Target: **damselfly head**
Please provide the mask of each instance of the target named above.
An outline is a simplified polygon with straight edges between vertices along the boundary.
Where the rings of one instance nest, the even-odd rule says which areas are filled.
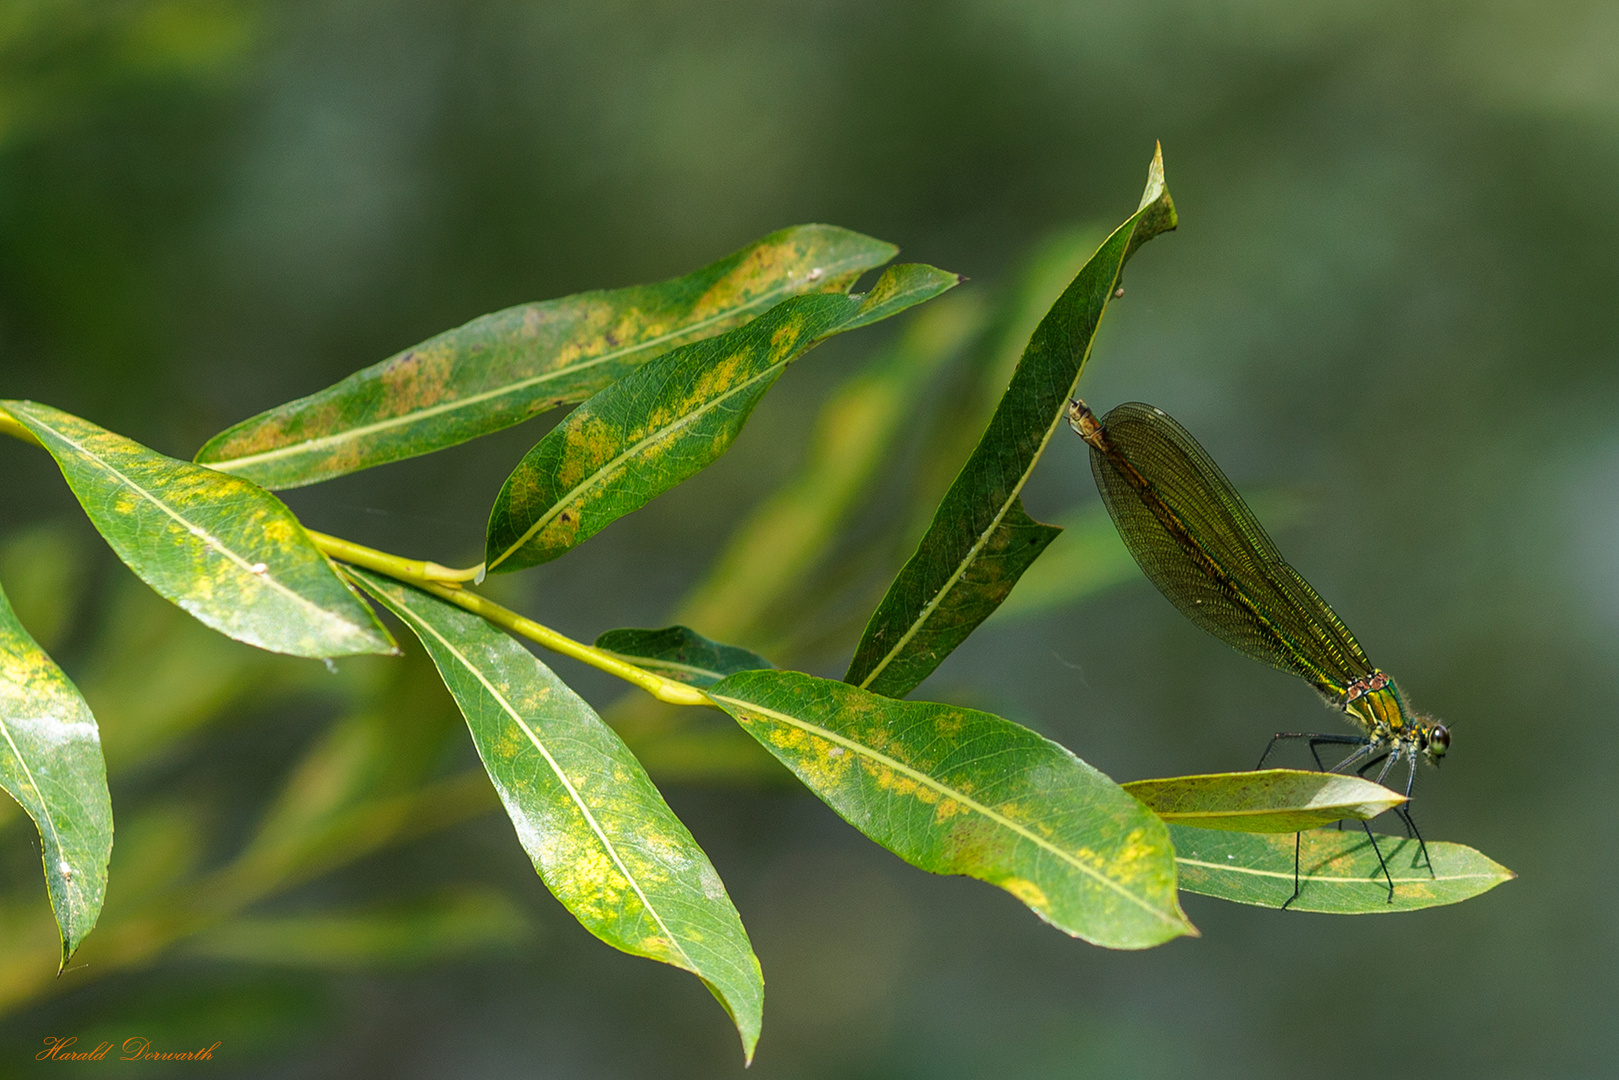
[[[1430,760],[1437,765],[1448,750],[1450,743],[1450,735],[1446,726],[1442,724],[1435,724],[1429,725],[1425,722],[1422,729],[1423,735],[1424,751]]]

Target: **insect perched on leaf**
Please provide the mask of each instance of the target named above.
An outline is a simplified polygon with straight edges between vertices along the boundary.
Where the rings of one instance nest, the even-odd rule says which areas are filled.
[[[1450,747],[1447,727],[1411,710],[1392,678],[1373,666],[1349,630],[1316,591],[1284,559],[1255,516],[1208,454],[1182,426],[1158,408],[1139,403],[1121,404],[1100,419],[1077,398],[1068,407],[1069,424],[1089,445],[1093,473],[1105,504],[1127,548],[1153,585],[1195,624],[1250,657],[1303,678],[1361,729],[1362,734],[1276,733],[1257,766],[1262,767],[1279,740],[1305,739],[1323,771],[1366,773],[1381,763],[1376,779],[1380,784],[1399,762],[1408,768],[1404,794],[1410,795],[1420,756],[1437,764]],[[1339,744],[1355,748],[1329,769],[1320,761],[1319,746]],[[1427,859],[1426,847],[1405,806],[1395,808]],[[1394,884],[1369,826],[1365,826],[1388,883],[1392,903]],[[1288,904],[1299,895],[1296,848],[1295,887]]]

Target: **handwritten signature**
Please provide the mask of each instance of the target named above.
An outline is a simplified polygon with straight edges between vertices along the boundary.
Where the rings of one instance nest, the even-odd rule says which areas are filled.
[[[150,1039],[136,1036],[124,1040],[119,1047],[119,1055],[116,1060],[130,1061],[139,1060],[212,1060],[213,1051],[218,1049],[221,1043],[217,1041],[210,1047],[185,1051],[170,1051],[154,1048]],[[36,1060],[105,1060],[114,1047],[113,1042],[103,1042],[93,1049],[74,1049],[78,1042],[78,1036],[48,1036],[43,1040],[45,1049],[36,1055]]]

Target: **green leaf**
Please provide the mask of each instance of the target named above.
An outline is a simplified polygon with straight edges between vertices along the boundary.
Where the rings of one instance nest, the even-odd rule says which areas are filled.
[[[683,968],[699,976],[733,1017],[750,1060],[760,1030],[763,980],[742,923],[711,863],[620,739],[588,705],[520,644],[475,615],[420,591],[358,569],[347,570],[364,588],[405,622],[422,641],[465,716],[481,758],[529,856],[549,890],[591,932],[615,948]]]
[[[729,675],[741,671],[773,668],[769,661],[746,649],[715,643],[682,625],[658,630],[625,628],[607,631],[596,640],[595,647],[636,665],[671,679],[701,687],[710,686]]]
[[[696,272],[657,284],[583,293],[544,302],[525,304],[481,317],[356,373],[325,390],[262,413],[214,437],[199,452],[195,460],[275,489],[301,486],[381,464],[436,451],[516,424],[558,405],[582,401],[660,354],[744,323],[784,299],[802,293],[846,290],[860,274],[893,258],[896,247],[831,225],[804,225],[781,230]]]
[[[1379,860],[1363,829],[1320,829],[1301,833],[1299,854],[1300,894],[1288,909],[1346,915],[1406,911],[1458,902],[1476,896],[1516,876],[1475,850],[1455,843],[1429,842],[1426,846],[1434,868],[1431,875],[1417,841],[1380,835],[1378,843],[1395,886],[1392,903]],[[1183,890],[1257,906],[1281,908],[1294,890],[1295,849],[1293,836],[1224,832],[1171,825]]]
[[[0,591],[0,736],[0,784],[22,807],[38,826],[46,885],[61,937],[62,967],[96,923],[104,898],[114,828],[97,723],[76,687],[25,631]]]
[[[159,454],[89,422],[42,404],[5,400],[0,406],[28,428],[53,456],[90,519],[120,558],[147,584],[205,624],[233,638],[275,652],[316,658],[396,651],[394,643],[368,606],[346,585],[291,512],[277,498],[249,482]]]
[[[1377,783],[1353,775],[1281,769],[1200,775],[1136,781],[1121,786],[1169,823],[1207,829],[1262,833],[1294,833],[1348,818],[1367,821],[1407,801],[1405,797]]]
[[[489,521],[486,560],[489,571],[511,571],[555,559],[615,520],[700,471],[728,449],[758,401],[791,362],[825,338],[886,318],[952,288],[961,278],[922,264],[890,267],[866,295],[822,294],[788,299],[744,327],[663,355],[596,395],[564,419],[529,452],[502,487]]]
[[[1145,948],[1195,931],[1178,906],[1173,853],[1164,823],[1102,774],[1059,745],[1021,726],[987,713],[940,704],[899,702],[840,683],[786,670],[733,674],[706,692],[846,821],[892,852],[930,873],[969,875],[1006,889],[1059,930],[1111,948]]]
[[[446,963],[472,953],[490,953],[519,946],[534,937],[526,914],[504,894],[488,888],[464,888],[427,898],[407,906],[354,911],[264,916],[242,916],[202,932],[185,944],[185,953],[254,964],[347,971],[363,967],[391,969]]]
[[[1104,242],[1036,328],[982,438],[943,499],[926,534],[889,589],[866,628],[844,681],[895,698],[909,693],[1005,599],[1014,583],[1060,530],[1031,520],[1022,507],[1019,494],[1057,426],[1089,355],[1099,324],[1121,281],[1124,264],[1140,244],[1177,224],[1174,206],[1164,185],[1161,155],[1155,155],[1140,208]]]
[[[839,531],[889,457],[896,440],[917,417],[921,395],[937,369],[961,351],[982,326],[983,307],[971,293],[955,293],[922,309],[887,355],[841,384],[830,396],[817,416],[808,454],[794,476],[750,514],[735,531],[709,573],[680,606],[676,618],[725,639],[759,644],[758,638],[768,636],[766,618],[775,606],[791,607],[795,629],[802,627],[802,606],[787,600],[816,565],[824,563],[839,539]]]

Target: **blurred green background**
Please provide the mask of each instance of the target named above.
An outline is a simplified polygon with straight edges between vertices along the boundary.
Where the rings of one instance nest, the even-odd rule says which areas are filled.
[[[676,753],[661,771],[667,796],[715,861],[750,929],[770,988],[755,1077],[1604,1076],[1619,1068],[1619,899],[1610,836],[1619,753],[1612,728],[1619,603],[1619,8],[1609,3],[945,0],[930,3],[413,0],[0,0],[0,396],[43,399],[183,458],[215,431],[476,315],[522,301],[681,274],[790,222],[829,221],[897,242],[911,258],[965,273],[982,312],[1004,311],[1032,259],[1131,212],[1159,138],[1182,227],[1140,252],[1081,387],[1095,407],[1145,399],[1181,419],[1241,487],[1287,496],[1279,543],[1421,708],[1453,727],[1447,768],[1418,777],[1424,835],[1475,845],[1522,877],[1469,904],[1383,919],[1284,914],[1186,898],[1203,935],[1142,954],[1109,953],[1059,935],[996,889],[912,870],[766,771],[705,780]],[[44,454],[1,445],[0,578],[102,718],[119,826],[106,918],[64,978],[54,981],[34,836],[14,812],[0,839],[0,1071],[102,1072],[30,1061],[48,1034],[222,1047],[199,1071],[246,1077],[710,1077],[742,1075],[734,1031],[695,979],[600,946],[548,896],[482,789],[460,782],[473,759],[452,707],[419,660],[322,666],[269,658],[204,631],[140,592],[100,548]],[[1335,725],[1307,688],[1204,637],[1138,577],[1067,603],[1027,603],[982,628],[915,696],[969,702],[1038,728],[1118,779],[1251,767],[1272,731]],[[905,325],[839,338],[794,368],[722,463],[562,560],[501,583],[506,601],[574,636],[668,621],[745,515],[800,466],[821,403],[903,336]],[[313,527],[441,563],[475,562],[487,505],[547,421],[288,496]],[[846,536],[898,535],[914,478],[955,468],[950,430],[991,348],[965,349],[921,397]],[[1096,495],[1076,439],[1057,439],[1025,496],[1036,518],[1092,513]],[[858,608],[773,632],[808,670],[839,676],[858,631]],[[890,542],[864,563],[831,560],[879,590],[906,552]],[[557,669],[604,709],[621,693],[613,681],[558,660]]]

